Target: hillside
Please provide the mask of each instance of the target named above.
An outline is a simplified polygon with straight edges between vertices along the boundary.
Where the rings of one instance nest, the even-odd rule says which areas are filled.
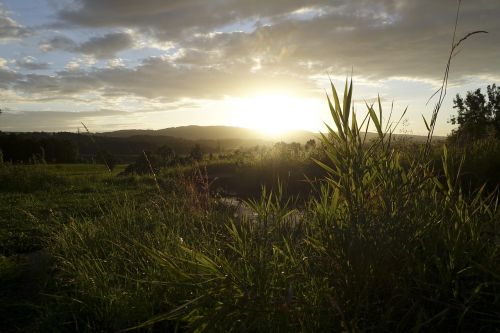
[[[121,138],[163,136],[173,137],[181,139],[197,141],[198,140],[233,140],[241,144],[245,141],[251,141],[252,143],[261,144],[266,142],[271,143],[282,141],[287,142],[295,142],[304,143],[309,140],[319,138],[319,133],[312,132],[308,131],[298,130],[273,135],[267,134],[257,130],[246,128],[226,126],[201,126],[191,125],[187,126],[173,127],[156,130],[141,130],[137,129],[113,131],[109,132],[97,133],[98,136]],[[426,140],[426,136],[399,134],[395,134],[395,137],[402,138],[407,138],[415,142],[422,142]],[[443,140],[445,137],[434,136],[434,140]],[[375,137],[375,133],[368,133],[368,139]]]
[[[189,126],[174,127],[157,130],[122,130],[102,133],[98,133],[99,136],[114,137],[152,136],[167,136],[190,140],[231,140],[236,139],[240,140],[265,141],[273,142],[282,141],[290,142],[294,141],[299,142],[305,142],[310,139],[318,137],[318,133],[303,131],[294,131],[273,135],[268,135],[262,132],[256,130],[245,128],[226,126],[201,126],[191,125]]]
[[[0,149],[3,153],[3,158],[8,161],[27,163],[40,158],[50,162],[69,163],[90,160],[100,153],[105,152],[112,154],[120,163],[129,163],[144,151],[154,151],[163,146],[171,148],[179,155],[188,155],[195,145],[199,145],[204,153],[212,153],[245,149],[258,146],[270,146],[277,142],[296,142],[304,144],[311,139],[319,140],[319,134],[305,131],[294,131],[274,136],[266,135],[258,131],[244,128],[221,126],[185,126],[155,130],[125,130],[112,132],[91,134],[80,134],[65,132],[54,133],[40,132],[8,133],[0,131]],[[400,138],[404,138],[411,142],[422,143],[427,137],[421,136],[396,135]],[[375,133],[367,133],[367,140],[374,138]],[[443,137],[436,137],[435,141],[443,140]]]

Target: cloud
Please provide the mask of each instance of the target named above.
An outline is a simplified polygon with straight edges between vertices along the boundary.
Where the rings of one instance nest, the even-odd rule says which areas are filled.
[[[421,6],[425,1],[414,2],[403,1],[377,11],[369,12],[370,4],[365,7],[366,13],[351,3],[327,14],[307,20],[288,20],[281,19],[276,23],[259,27],[251,32],[241,32],[210,34],[199,36],[189,41],[189,47],[202,54],[216,50],[223,61],[232,61],[244,59],[255,59],[261,71],[282,71],[291,70],[306,77],[313,75],[330,73],[338,75],[347,75],[353,67],[355,74],[375,80],[393,77],[406,77],[437,80],[441,77],[450,46],[454,17],[454,7],[448,2],[448,6],[444,6],[441,2],[435,6],[436,15],[426,15],[426,11],[434,6]],[[496,4],[497,12],[492,1],[483,1],[484,7],[480,10],[469,7],[464,8],[458,36],[468,31],[483,29],[492,31],[489,35],[475,36],[464,43],[463,52],[455,59],[451,74],[452,79],[473,73],[478,75],[482,73],[500,73],[498,58],[500,51],[500,22],[496,18],[500,6]],[[478,9],[483,4],[478,3]]]
[[[106,122],[116,122],[116,119],[124,119],[123,123],[128,124],[132,120],[126,118],[131,114],[125,111],[102,109],[104,110],[72,112],[64,111],[47,111],[43,110],[33,111],[7,111],[2,114],[2,130],[7,131],[69,131],[67,130],[75,131],[79,128],[83,131],[81,123],[83,122],[92,130],[100,128],[106,128]]]
[[[47,96],[56,95],[71,97],[77,94],[90,93],[99,94],[104,97],[108,96],[115,97],[132,95],[152,99],[159,98],[165,101],[173,102],[184,98],[219,99],[228,96],[239,96],[276,87],[293,91],[303,91],[308,88],[301,79],[292,74],[280,73],[250,73],[252,63],[243,62],[231,64],[225,67],[179,66],[167,58],[153,57],[144,60],[141,64],[134,68],[119,66],[103,68],[94,68],[88,71],[75,68],[58,72],[53,75],[29,74],[17,79],[14,86],[17,91],[35,96],[42,94]]]
[[[113,66],[84,70],[74,61],[68,69],[51,75],[30,75],[16,81],[15,88],[24,93],[71,95],[92,92],[105,96],[124,96],[131,95],[154,99],[160,98],[169,101],[185,98],[218,99],[227,96],[238,96],[275,89],[287,90],[304,95],[317,88],[316,79],[330,74],[336,76],[348,75],[354,67],[355,74],[373,82],[393,78],[405,78],[427,82],[439,82],[450,47],[450,37],[454,19],[454,1],[448,0],[433,4],[428,0],[418,2],[389,0],[376,2],[358,0],[350,2],[329,2],[329,6],[318,1],[310,10],[297,11],[300,6],[293,1],[284,3],[276,2],[261,15],[274,15],[272,23],[258,25],[247,31],[225,31],[198,33],[175,43],[177,52],[166,56],[146,58],[135,67]],[[490,34],[467,40],[462,52],[453,61],[451,80],[474,76],[499,77],[498,55],[500,51],[500,21],[496,19],[499,6],[492,0],[477,0],[477,7],[467,5],[462,8],[459,37],[465,32],[480,29],[491,30]],[[80,45],[63,38],[55,38],[46,43],[51,47],[83,52],[112,59],[113,54],[133,43],[132,38],[125,33],[116,33],[94,38]],[[187,1],[175,6],[171,3],[148,1],[142,10],[125,1],[118,11],[138,9],[136,19],[129,26],[141,23],[141,15],[153,15],[153,5],[177,11],[187,9],[195,1]],[[105,3],[84,1],[97,8],[104,5],[103,12],[110,11],[113,0]],[[254,15],[256,11],[241,4],[243,9],[235,16],[246,18],[247,13]],[[121,23],[120,15],[111,13],[109,25]],[[194,26],[187,15],[185,24],[177,28]],[[426,15],[430,7],[436,12],[432,15]],[[118,65],[118,61],[109,60],[108,65]],[[262,2],[255,8],[266,8]],[[88,5],[79,11],[89,10]],[[162,29],[158,22],[157,31]]]
[[[18,76],[12,86],[13,89],[25,95],[27,94],[34,98],[42,98],[40,97],[55,99],[71,99],[80,94],[97,91],[102,88],[103,84],[95,75],[87,73],[76,68],[65,70],[51,75],[39,74],[35,74],[31,73],[23,76]]]
[[[16,81],[21,78],[21,75],[14,71],[13,71],[7,67],[3,67],[3,60],[5,59],[0,58],[0,89],[7,89],[11,88]]]
[[[7,11],[3,8],[0,3],[0,42],[3,42],[11,40],[21,39],[29,36],[32,34],[32,30],[22,25],[10,18]]]
[[[39,44],[39,48],[44,52],[49,52],[57,50],[62,50],[72,52],[77,46],[77,44],[71,39],[67,37],[63,36],[57,36],[45,41],[44,41]]]
[[[6,66],[8,62],[6,59],[0,57],[0,69],[4,69],[9,68]]]
[[[439,80],[449,48],[456,8],[456,0],[435,1],[431,0],[384,0],[380,1],[360,0],[343,1],[337,0],[313,0],[306,2],[297,0],[255,1],[238,0],[224,1],[180,0],[171,1],[147,0],[139,2],[132,0],[77,0],[78,7],[68,8],[59,12],[59,18],[65,22],[86,27],[132,28],[161,40],[174,42],[177,48],[184,50],[179,55],[178,62],[189,66],[223,66],[227,63],[254,62],[255,69],[274,72],[292,71],[306,79],[312,75],[331,73],[336,74],[348,74],[353,67],[355,72],[372,79],[395,77],[406,77]],[[469,1],[462,4],[458,36],[473,30],[488,30],[491,34],[484,36],[476,36],[464,44],[464,52],[456,58],[451,77],[459,78],[464,75],[500,72],[497,59],[500,52],[500,21],[498,17],[500,6],[497,0],[478,0],[473,2]]]
[[[119,58],[116,58],[108,60],[107,64],[109,68],[124,67],[125,65],[123,59]]]
[[[195,33],[205,33],[228,24],[266,17],[277,17],[309,7],[321,7],[332,4],[338,4],[346,1],[332,0],[313,0],[305,2],[301,0],[256,0],[252,1],[240,0],[216,1],[194,0],[144,0],[139,2],[132,0],[110,0],[106,1],[94,0],[77,0],[75,5],[60,11],[58,16],[62,21],[73,24],[90,27],[135,27],[152,33],[167,39],[173,39]]]
[[[32,70],[45,70],[50,68],[50,64],[48,63],[42,62],[38,62],[36,58],[30,56],[17,60],[15,60],[15,64],[19,67],[23,69]]]
[[[90,38],[88,41],[78,44],[70,38],[63,36],[58,36],[42,42],[39,46],[42,51],[47,52],[59,50],[76,53],[80,53],[94,57],[98,59],[106,59],[115,58],[116,53],[134,47],[134,39],[129,33],[121,32],[117,33],[110,33],[103,36]]]
[[[99,37],[94,37],[75,48],[75,51],[81,52],[81,53],[94,56],[96,58],[102,59],[106,59],[113,58],[115,54],[119,52],[130,48],[134,46],[134,41],[131,35],[127,33],[112,33]]]
[[[190,0],[176,1],[144,0],[140,2],[129,0],[76,0],[78,6],[64,9],[57,16],[67,24],[103,29],[100,35],[81,43],[61,35],[46,40],[39,45],[42,51],[65,51],[80,54],[55,68],[65,68],[49,74],[31,73],[27,75],[17,73],[4,66],[0,66],[0,88],[13,90],[24,97],[72,100],[91,94],[95,103],[112,103],[121,98],[128,97],[170,103],[182,100],[220,99],[266,92],[280,91],[304,96],[318,91],[318,77],[325,78],[329,75],[342,77],[353,72],[368,82],[376,82],[391,78],[409,79],[424,82],[439,82],[449,50],[456,8],[454,0],[433,1],[387,0],[375,1],[363,0],[342,1],[313,0],[306,2],[297,0],[213,1]],[[498,58],[500,51],[500,22],[497,18],[500,8],[497,0],[479,0],[463,3],[458,35],[478,29],[490,30],[490,34],[467,39],[461,53],[453,61],[450,78],[456,81],[473,77],[500,77]],[[149,57],[141,60],[116,58],[117,53],[135,47],[148,48],[141,40],[153,40],[172,46],[163,56]],[[32,57],[15,61],[19,67],[32,70],[43,69],[46,64],[39,63]],[[111,28],[135,32],[103,33]]]

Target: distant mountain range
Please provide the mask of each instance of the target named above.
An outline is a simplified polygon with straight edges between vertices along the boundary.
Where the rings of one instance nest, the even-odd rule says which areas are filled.
[[[47,132],[0,132],[0,150],[13,161],[22,161],[27,162],[35,155],[40,153],[40,146],[43,142],[47,146],[46,153],[49,157],[49,150],[55,147],[70,147],[68,151],[75,152],[75,158],[82,160],[90,160],[103,151],[110,153],[121,163],[128,163],[132,162],[145,151],[153,152],[163,146],[171,147],[179,155],[188,155],[195,145],[199,145],[204,153],[217,153],[250,148],[258,146],[270,146],[277,142],[296,142],[304,144],[311,139],[319,139],[321,134],[307,131],[292,131],[276,135],[270,135],[253,129],[224,126],[184,126],[153,130],[124,130],[94,134],[62,132],[55,133]],[[426,136],[396,135],[406,138],[410,141],[422,143],[426,140]],[[376,137],[376,133],[367,133],[367,140]],[[57,146],[56,141],[67,141],[62,145]],[[435,141],[443,140],[445,137],[436,137]]]
[[[319,137],[319,133],[304,131],[290,131],[275,135],[267,134],[257,130],[246,128],[226,126],[201,126],[192,125],[188,126],[174,127],[156,130],[121,130],[96,134],[100,136],[123,138],[125,137],[146,136],[167,136],[190,140],[241,140],[279,142],[277,141],[293,142],[291,141],[302,142]]]
[[[156,136],[166,136],[195,141],[202,140],[230,140],[259,142],[263,143],[267,142],[272,143],[281,141],[288,142],[294,142],[305,143],[307,140],[320,138],[320,134],[314,132],[299,130],[290,131],[279,134],[271,135],[257,130],[246,128],[226,126],[201,126],[192,125],[188,126],[174,127],[156,130],[143,130],[135,129],[98,133],[95,135],[116,138],[126,138]],[[421,142],[426,140],[426,136],[396,134],[396,137],[406,137],[415,142]],[[375,137],[376,133],[368,133],[368,139]],[[436,140],[441,140],[445,137],[435,137]]]

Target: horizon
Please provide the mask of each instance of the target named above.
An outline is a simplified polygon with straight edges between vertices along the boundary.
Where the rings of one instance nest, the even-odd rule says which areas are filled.
[[[0,133],[13,133],[26,134],[37,133],[56,134],[61,133],[99,135],[102,134],[117,134],[120,132],[131,132],[135,131],[142,132],[160,132],[165,130],[190,128],[194,127],[203,129],[212,128],[240,129],[249,131],[257,137],[250,139],[252,140],[258,138],[262,140],[272,140],[290,141],[290,139],[294,139],[294,135],[301,134],[299,135],[310,134],[318,135],[327,133],[329,131],[312,131],[301,129],[291,129],[278,132],[271,132],[257,128],[222,125],[192,125],[185,125],[162,128],[158,129],[146,128],[141,129],[137,128],[123,129],[108,131],[87,131],[83,126],[79,127],[74,131],[68,131],[64,130],[58,131],[4,131],[0,130]],[[409,137],[417,137],[426,138],[427,134],[394,133],[392,133],[396,136]],[[217,139],[211,139],[202,137],[198,137],[190,140],[225,140],[229,138]],[[433,135],[433,138],[438,139],[446,137],[445,135]],[[250,140],[248,138],[231,137],[230,140],[235,139]],[[368,131],[368,134],[377,135],[375,131]],[[177,137],[173,135],[166,135],[164,136]],[[151,134],[144,134],[145,136],[149,136]],[[163,136],[165,134],[159,134],[159,136]],[[127,135],[122,137],[132,137]]]
[[[394,100],[395,119],[408,107],[404,123],[396,133],[425,136],[426,130],[421,116],[430,117],[434,104],[426,101],[440,85],[451,42],[457,1],[421,1],[387,0],[376,3],[363,0],[351,1],[274,2],[254,1],[250,6],[245,1],[168,1],[145,0],[139,4],[132,0],[120,1],[72,0],[56,1],[0,0],[0,90],[1,102],[0,132],[60,131],[75,132],[84,122],[93,133],[148,128],[153,130],[184,126],[228,126],[249,128],[273,135],[296,130],[315,132],[324,131],[323,121],[331,122],[324,90],[329,91],[329,76],[340,91],[347,76],[353,78],[354,86],[355,110],[365,116],[365,100],[370,104],[379,93],[387,115]],[[437,122],[436,135],[445,136],[454,128],[448,121],[454,113],[453,96],[500,82],[500,61],[497,56],[500,50],[500,3],[494,0],[462,1],[457,34],[458,38],[471,31],[486,30],[488,34],[474,36],[466,41],[452,63],[448,92]]]

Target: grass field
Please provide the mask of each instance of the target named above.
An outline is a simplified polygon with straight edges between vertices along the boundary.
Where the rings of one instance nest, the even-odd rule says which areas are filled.
[[[152,180],[135,176],[117,179],[116,175],[123,167],[110,174],[103,165],[71,165],[40,165],[6,166],[0,168],[0,180],[1,186],[0,199],[0,278],[2,285],[0,294],[2,298],[0,310],[3,325],[13,329],[20,325],[19,329],[22,330],[40,315],[41,298],[39,294],[43,286],[52,289],[48,280],[51,267],[49,263],[46,248],[52,234],[70,220],[81,220],[102,216],[108,207],[122,201],[125,196],[139,202],[144,201],[152,190]]]

